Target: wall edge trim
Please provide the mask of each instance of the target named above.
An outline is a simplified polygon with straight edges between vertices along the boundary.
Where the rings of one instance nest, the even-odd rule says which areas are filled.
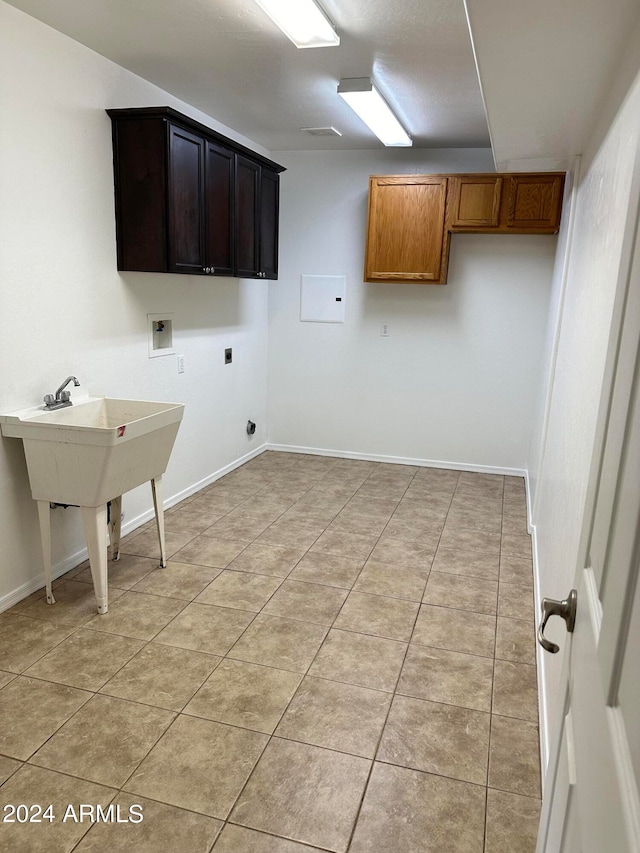
[[[479,473],[485,473],[509,476],[526,477],[526,469],[485,465],[469,462],[456,462],[441,460],[433,460],[418,458],[402,457],[383,454],[362,453],[358,452],[280,444],[267,443],[265,449],[270,451],[299,453],[311,455],[326,456],[401,465],[411,465],[420,467],[441,468]]]
[[[545,674],[546,660],[544,651],[536,639],[535,645],[536,651],[536,668],[538,692],[539,742],[541,770],[541,782],[542,794],[544,795],[545,780],[549,757],[549,729],[548,706],[546,695],[546,681]],[[537,536],[537,526],[532,522],[533,506],[528,469],[525,473],[525,485],[527,509],[527,523],[532,542],[533,575],[534,583],[534,621],[536,636],[540,620],[542,593],[540,586],[541,576],[539,561],[539,552]]]

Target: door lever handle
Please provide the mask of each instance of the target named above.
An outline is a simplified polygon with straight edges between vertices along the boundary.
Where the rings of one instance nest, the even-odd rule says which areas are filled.
[[[544,630],[548,621],[551,616],[559,616],[565,620],[568,633],[574,632],[577,602],[577,591],[572,588],[567,599],[561,601],[547,598],[542,598],[541,609],[542,617],[537,636],[538,641],[545,650],[553,654],[559,652],[559,646],[544,637]]]

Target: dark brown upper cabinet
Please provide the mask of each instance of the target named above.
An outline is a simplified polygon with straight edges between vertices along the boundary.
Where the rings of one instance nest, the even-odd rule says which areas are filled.
[[[277,279],[279,177],[282,167],[169,108],[107,110],[112,121],[113,134],[118,270],[130,270]]]

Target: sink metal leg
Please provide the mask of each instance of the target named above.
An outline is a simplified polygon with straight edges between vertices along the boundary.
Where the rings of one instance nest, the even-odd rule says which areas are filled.
[[[120,555],[119,551],[121,535],[121,517],[122,495],[111,500],[109,527],[109,534],[111,550],[111,559],[115,561],[119,560]]]
[[[107,547],[105,531],[107,524],[107,509],[106,504],[98,507],[81,507],[81,512],[84,531],[89,553],[90,566],[97,606],[98,614],[106,614],[108,610],[107,565]]]
[[[166,568],[167,564],[167,560],[165,538],[164,515],[162,492],[162,476],[151,480],[152,491],[155,515],[158,533],[160,548],[160,568]]]
[[[55,599],[52,592],[51,540],[50,525],[50,505],[48,501],[37,500],[41,543],[43,559],[46,588],[46,598],[48,604],[55,604]]]

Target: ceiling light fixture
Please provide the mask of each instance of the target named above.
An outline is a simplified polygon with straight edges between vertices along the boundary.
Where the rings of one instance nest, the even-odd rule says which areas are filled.
[[[412,141],[370,78],[349,78],[340,80],[337,92],[382,142],[385,146],[408,147],[412,146]]]
[[[308,48],[338,46],[340,42],[340,38],[334,26],[319,6],[312,0],[254,0],[262,9],[298,48]]]

